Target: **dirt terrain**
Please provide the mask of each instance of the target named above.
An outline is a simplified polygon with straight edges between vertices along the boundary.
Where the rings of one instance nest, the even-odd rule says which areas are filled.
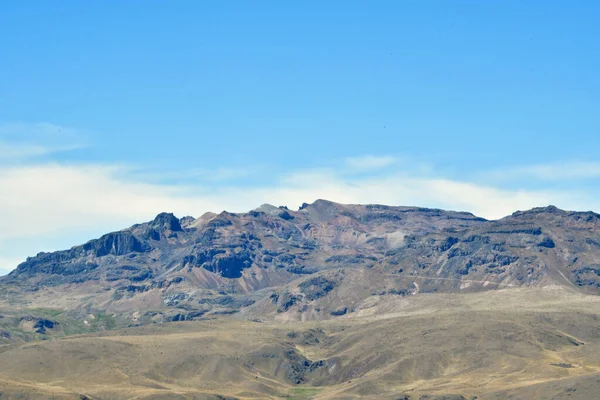
[[[71,336],[0,348],[0,391],[5,398],[110,399],[198,399],[249,398],[344,399],[360,398],[407,399],[563,399],[591,399],[600,388],[600,298],[556,286],[546,288],[504,289],[491,292],[458,294],[421,294],[401,299],[368,315],[343,317],[335,320],[287,323],[246,321],[224,317],[213,320],[165,323],[104,332],[100,334]]]

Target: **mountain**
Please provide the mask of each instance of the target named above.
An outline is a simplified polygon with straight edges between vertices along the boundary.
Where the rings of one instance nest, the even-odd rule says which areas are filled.
[[[180,219],[169,213],[159,214],[154,220],[111,233],[64,251],[42,253],[28,259],[0,281],[3,292],[10,293],[10,303],[69,310],[75,315],[102,313],[119,316],[121,323],[142,324],[151,322],[205,318],[213,315],[236,314],[241,318],[288,320],[320,320],[337,318],[354,313],[373,312],[373,305],[391,297],[402,297],[421,293],[444,292],[450,293],[484,291],[510,287],[568,286],[585,293],[600,293],[600,217],[597,213],[564,211],[552,206],[520,212],[496,221],[489,221],[467,213],[415,207],[397,207],[378,205],[347,205],[318,200],[295,211],[265,204],[247,213],[207,213],[199,218],[185,217]]]
[[[551,206],[519,212],[492,222],[468,213],[423,208],[374,205],[347,205],[319,200],[295,210],[265,204],[247,213],[207,213],[197,218],[161,213],[153,220],[108,234],[71,249],[32,256],[0,281],[0,398],[54,399],[247,399],[256,398],[325,399],[379,398],[411,400],[474,399],[590,399],[600,390],[600,214],[566,211]]]

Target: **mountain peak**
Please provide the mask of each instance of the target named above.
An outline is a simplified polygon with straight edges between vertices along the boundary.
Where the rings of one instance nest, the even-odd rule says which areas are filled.
[[[164,212],[157,215],[154,220],[150,222],[150,226],[161,231],[168,230],[175,232],[179,232],[183,230],[182,229],[179,219],[175,217],[173,213],[168,213]]]
[[[535,207],[531,209],[523,211],[517,211],[512,214],[512,216],[522,216],[542,214],[551,214],[562,215],[567,214],[567,211],[561,209],[553,205],[549,205],[544,207]]]

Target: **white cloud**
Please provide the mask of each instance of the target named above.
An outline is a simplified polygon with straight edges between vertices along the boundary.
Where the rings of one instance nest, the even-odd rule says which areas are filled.
[[[570,209],[600,209],[600,197],[589,191],[574,193],[552,190],[511,190],[491,185],[442,178],[429,168],[425,171],[421,168],[399,163],[392,157],[367,156],[350,158],[340,165],[328,168],[287,171],[264,185],[224,185],[223,180],[237,178],[241,172],[233,169],[219,169],[215,181],[205,180],[203,185],[179,184],[160,184],[128,166],[94,164],[0,164],[0,271],[14,268],[19,261],[42,250],[48,251],[80,244],[93,237],[109,231],[124,228],[134,223],[150,220],[159,212],[168,211],[180,216],[189,215],[198,216],[208,211],[219,212],[223,210],[238,212],[247,211],[265,203],[296,208],[301,204],[321,198],[343,203],[376,203],[394,205],[412,205],[470,211],[477,215],[492,219],[503,217],[517,210],[551,204]],[[394,165],[368,177],[352,174],[358,170],[370,171]],[[42,132],[54,131],[55,127],[46,128]],[[552,170],[544,170],[547,174],[552,175]]]
[[[8,144],[0,141],[0,160],[7,160],[21,159],[45,155],[51,153],[56,151],[51,148],[46,147],[37,145],[25,144]]]
[[[182,170],[164,169],[153,171],[140,167],[135,168],[128,167],[128,175],[133,178],[147,182],[188,182],[221,183],[239,180],[264,175],[268,172],[266,168],[258,166],[247,166],[245,167],[219,167],[212,169],[207,169],[195,168]]]
[[[567,161],[563,162],[558,162],[550,164],[543,164],[524,166],[499,170],[489,171],[482,174],[483,178],[506,181],[520,181],[530,179],[540,180],[548,182],[554,181],[577,180],[587,180],[600,178],[600,162],[576,162]]]
[[[4,188],[5,194],[0,197],[0,214],[3,218],[0,224],[0,238],[27,235],[33,232],[38,234],[49,233],[65,229],[80,228],[96,224],[107,224],[118,221],[132,221],[136,219],[149,217],[161,210],[175,209],[188,212],[216,205],[204,202],[200,193],[197,197],[186,194],[186,188],[182,188],[127,181],[125,177],[127,169],[116,166],[90,165],[68,166],[56,164],[15,167],[0,169],[0,187]]]
[[[281,177],[279,181],[258,187],[163,185],[132,181],[123,167],[99,165],[52,165],[14,166],[0,169],[0,185],[4,193],[0,198],[0,239],[47,234],[92,226],[113,227],[146,220],[163,211],[173,211],[180,215],[199,215],[207,211],[221,211],[225,209],[236,212],[246,211],[264,203],[297,207],[303,202],[323,198],[345,203],[380,203],[398,205],[414,205],[466,210],[488,218],[498,218],[517,210],[552,203],[565,207],[578,205],[568,193],[537,191],[512,191],[465,182],[433,178],[415,178],[402,174],[391,174],[367,178],[344,177],[331,170],[318,170],[298,171]]]
[[[370,171],[380,169],[394,164],[398,161],[395,157],[389,156],[383,156],[365,155],[367,156],[353,157],[349,157],[345,160],[348,167],[354,170],[361,171]]]

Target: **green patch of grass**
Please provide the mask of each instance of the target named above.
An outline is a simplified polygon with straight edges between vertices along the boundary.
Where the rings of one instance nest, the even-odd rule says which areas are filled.
[[[100,313],[95,315],[95,319],[88,321],[93,330],[101,330],[103,329],[108,330],[116,328],[116,323],[115,318],[111,315]]]
[[[11,335],[10,341],[32,341],[81,334],[90,333],[96,330],[91,325],[87,326],[80,321],[69,316],[64,310],[49,308],[23,308],[17,312],[13,311],[2,313],[6,318],[0,319],[0,328]],[[46,334],[39,334],[29,330],[25,330],[20,327],[20,323],[25,316],[30,316],[41,319],[47,319],[55,322],[59,324],[52,329],[47,329]],[[106,323],[110,326],[112,324]]]
[[[81,324],[75,323],[65,323],[63,322],[61,326],[63,331],[63,336],[77,335],[81,334],[90,333],[91,331],[90,329],[86,329],[86,327]]]
[[[290,391],[291,396],[290,399],[295,400],[299,400],[310,399],[317,395],[321,389],[320,388],[306,387],[299,387],[295,388],[292,388]]]
[[[32,308],[23,310],[28,312],[37,317],[41,317],[48,318],[48,319],[55,318],[59,316],[64,313],[64,311],[59,309],[45,308]]]

